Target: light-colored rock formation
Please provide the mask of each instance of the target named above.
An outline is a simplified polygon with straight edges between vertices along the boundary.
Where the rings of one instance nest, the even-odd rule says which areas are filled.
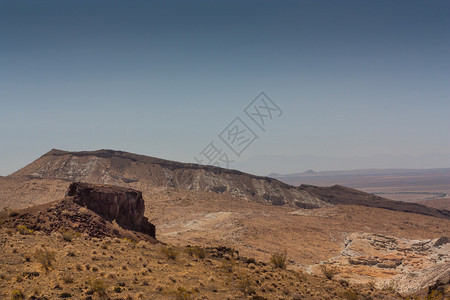
[[[412,294],[434,284],[439,280],[447,282],[450,277],[450,244],[448,236],[429,240],[413,240],[393,237],[376,234],[360,233],[354,233],[347,237],[341,255],[324,263],[337,270],[336,278],[356,283],[371,283],[380,288],[391,288],[404,295]],[[315,272],[321,272],[317,264],[311,269]]]

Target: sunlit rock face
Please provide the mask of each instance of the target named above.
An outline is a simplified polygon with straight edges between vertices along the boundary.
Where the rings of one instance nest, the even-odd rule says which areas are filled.
[[[148,218],[144,217],[145,207],[144,201],[142,196],[142,192],[133,189],[107,185],[99,185],[83,183],[72,183],[69,188],[67,194],[68,197],[73,197],[73,201],[78,204],[84,206],[98,214],[109,221],[116,221],[120,226],[124,228],[141,232],[149,235],[155,237],[155,226],[148,222]]]

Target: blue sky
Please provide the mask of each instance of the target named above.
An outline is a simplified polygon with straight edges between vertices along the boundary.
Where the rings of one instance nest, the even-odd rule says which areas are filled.
[[[257,131],[259,138],[239,157],[232,157],[236,162],[233,167],[256,173],[305,171],[303,163],[288,163],[292,157],[310,155],[339,158],[368,157],[364,165],[349,165],[349,167],[450,167],[450,57],[450,3],[445,1],[9,1],[0,0],[0,175],[8,175],[53,148],[72,150],[116,149],[174,160],[189,162],[236,117],[243,115],[243,109],[263,90],[283,109],[283,115],[269,124],[266,132]],[[284,164],[269,163],[264,169],[257,157],[285,157]],[[421,156],[441,153],[432,163],[419,162]],[[408,163],[396,164],[395,156],[412,156]],[[382,162],[370,158],[377,155],[392,157]],[[317,168],[328,169],[325,164]]]

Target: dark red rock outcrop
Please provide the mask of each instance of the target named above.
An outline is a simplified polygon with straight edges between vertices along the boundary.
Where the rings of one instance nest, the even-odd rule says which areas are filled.
[[[145,216],[144,218],[145,206],[144,201],[142,196],[142,192],[133,189],[107,185],[97,185],[77,182],[71,184],[69,188],[66,196],[73,197],[73,201],[78,204],[86,207],[109,221],[115,221],[123,228],[144,233],[149,235],[155,238],[155,226],[149,222]]]
[[[6,211],[0,212],[0,220],[3,227],[16,229],[20,226],[49,234],[57,232],[63,233],[67,231],[75,236],[81,233],[100,238],[107,237],[126,238],[132,240],[141,240],[156,243],[155,232],[155,226],[148,221],[144,214],[145,207],[141,192],[132,189],[106,185],[97,185],[81,183],[72,183],[63,199],[15,211]]]

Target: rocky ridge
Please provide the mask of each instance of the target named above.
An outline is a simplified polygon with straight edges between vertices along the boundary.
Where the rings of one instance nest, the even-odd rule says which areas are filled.
[[[145,192],[155,187],[161,187],[229,194],[240,199],[279,206],[297,207],[305,209],[327,207],[340,204],[362,205],[422,214],[445,218],[450,218],[450,212],[426,207],[422,205],[398,202],[386,199],[352,189],[337,186],[329,188],[306,186],[295,187],[281,182],[272,178],[252,175],[235,170],[224,169],[218,167],[176,162],[119,151],[109,150],[70,152],[58,150],[52,150],[44,155],[34,162],[11,175],[11,177],[24,177],[36,179],[45,179],[88,182],[98,184],[109,184],[134,188]]]

